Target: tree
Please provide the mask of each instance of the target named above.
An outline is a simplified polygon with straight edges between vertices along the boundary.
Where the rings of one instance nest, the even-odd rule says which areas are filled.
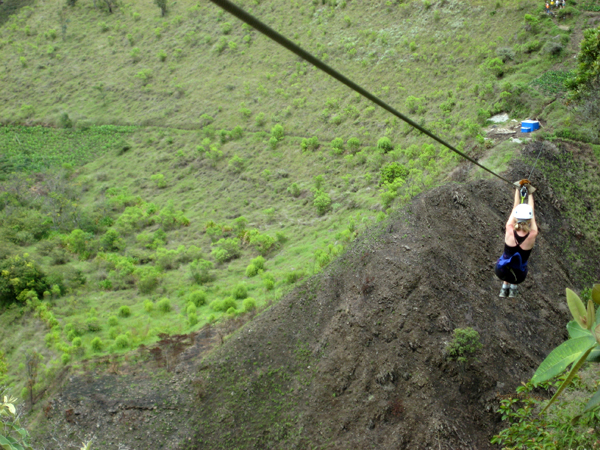
[[[156,5],[161,9],[161,15],[164,17],[166,15],[168,7],[167,2],[167,0],[155,0]]]
[[[43,357],[41,354],[34,350],[27,352],[26,359],[26,363],[27,381],[26,386],[29,394],[30,400],[30,404],[33,405],[34,403],[34,388],[36,384],[37,380],[38,370],[40,364]]]

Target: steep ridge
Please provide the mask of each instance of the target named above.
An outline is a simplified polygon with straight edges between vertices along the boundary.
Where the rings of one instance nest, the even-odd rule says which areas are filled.
[[[47,423],[37,436],[46,443],[50,433],[94,430],[98,443],[127,445],[131,448],[401,448],[492,448],[488,440],[497,427],[498,396],[511,393],[520,382],[527,380],[547,353],[564,339],[568,312],[564,300],[564,287],[582,288],[588,277],[598,278],[600,265],[591,258],[596,245],[566,220],[564,198],[554,194],[551,172],[539,170],[534,178],[538,187],[536,216],[542,229],[530,262],[530,273],[517,299],[499,299],[493,265],[503,249],[503,228],[513,200],[510,188],[495,180],[448,184],[417,197],[408,208],[361,237],[343,257],[230,336],[225,343],[201,361],[207,342],[216,342],[214,330],[207,330],[183,356],[174,374],[161,373],[150,360],[145,365],[133,359],[127,368],[109,373],[99,365],[85,376],[73,376],[52,402]],[[480,332],[483,349],[478,361],[465,370],[446,360],[444,349],[455,328],[470,326]],[[561,155],[573,151],[572,144],[534,143],[527,146],[523,154],[528,158],[543,150],[539,166],[560,168]],[[529,175],[530,165],[518,160],[506,176],[516,179]],[[580,256],[579,265],[568,262],[567,253]],[[577,171],[565,171],[564,177],[578,178]]]
[[[304,449],[319,443],[328,448],[487,448],[494,428],[494,414],[498,394],[510,393],[522,381],[526,381],[549,350],[565,338],[564,326],[569,316],[564,301],[564,287],[578,285],[578,274],[564,262],[565,222],[548,184],[540,179],[537,214],[542,231],[530,264],[530,275],[522,287],[522,295],[514,300],[499,299],[493,265],[502,250],[503,228],[512,203],[511,191],[496,181],[447,185],[417,198],[407,210],[355,246],[324,277],[313,279],[232,339],[231,343],[210,358],[213,388],[218,388],[225,373],[235,373],[235,388],[209,394],[198,416],[212,416],[201,424],[224,422],[228,424],[215,441],[215,427],[201,428],[196,448],[211,448],[218,443],[224,448],[290,448],[291,442]],[[280,389],[296,399],[278,413],[279,427],[270,426],[263,435],[248,430],[260,430],[261,385],[255,385],[258,376],[282,367],[291,377],[280,382]],[[470,326],[479,331],[484,348],[478,363],[463,373],[445,359],[444,348],[454,328]],[[516,169],[509,175],[516,180],[529,172]],[[547,146],[548,158],[559,148]]]

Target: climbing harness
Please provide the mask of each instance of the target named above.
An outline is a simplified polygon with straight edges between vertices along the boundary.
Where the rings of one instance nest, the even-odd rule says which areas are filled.
[[[508,180],[482,165],[464,153],[460,151],[390,106],[374,95],[352,81],[294,43],[263,23],[240,7],[227,0],[209,0],[213,3],[254,28],[274,41],[300,57],[371,101],[394,115],[414,128],[420,131],[452,151],[493,175],[509,184],[513,184]]]

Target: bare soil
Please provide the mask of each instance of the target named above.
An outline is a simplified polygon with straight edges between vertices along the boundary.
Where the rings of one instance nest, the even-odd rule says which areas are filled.
[[[111,371],[101,365],[82,374],[72,374],[46,406],[46,418],[39,416],[37,437],[47,449],[60,448],[52,438],[53,434],[74,444],[88,433],[96,436],[94,448],[268,449],[315,448],[342,449],[490,449],[489,439],[502,426],[496,412],[500,396],[513,393],[516,386],[530,378],[548,352],[565,339],[569,316],[564,294],[566,286],[580,290],[589,279],[600,277],[595,244],[580,234],[564,216],[565,201],[552,187],[552,173],[536,169],[536,215],[541,231],[530,260],[529,275],[516,299],[498,298],[500,284],[492,269],[503,248],[504,225],[512,206],[513,189],[497,180],[448,184],[418,197],[403,211],[359,238],[348,252],[322,273],[299,285],[290,295],[240,328],[221,345],[214,330],[203,330],[175,360],[170,371],[146,350]],[[455,328],[472,327],[480,333],[483,349],[477,361],[464,368],[446,359],[445,348]],[[589,151],[585,148],[532,142],[522,153],[528,162],[543,149],[540,165],[561,171],[561,154]],[[519,162],[504,176],[516,180],[529,176],[530,163]],[[565,172],[563,176],[577,178],[577,172]]]

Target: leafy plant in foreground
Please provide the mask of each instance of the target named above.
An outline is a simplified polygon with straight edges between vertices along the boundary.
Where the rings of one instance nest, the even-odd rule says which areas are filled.
[[[545,382],[562,373],[568,366],[573,365],[567,376],[554,395],[542,411],[544,413],[573,380],[576,374],[586,361],[600,362],[600,315],[597,316],[594,304],[600,304],[600,284],[595,284],[592,289],[591,298],[588,302],[587,308],[576,293],[567,288],[566,293],[567,301],[570,312],[575,320],[568,323],[567,328],[569,335],[569,339],[553,350],[537,369],[531,382],[535,385]],[[597,391],[584,408],[584,413],[595,409],[600,405],[600,390]]]
[[[28,443],[29,436],[27,431],[23,428],[20,427],[16,409],[14,405],[17,399],[15,398],[4,396],[2,401],[0,404],[0,422],[3,426],[2,434],[0,434],[0,446],[6,450],[32,450],[32,447]]]

